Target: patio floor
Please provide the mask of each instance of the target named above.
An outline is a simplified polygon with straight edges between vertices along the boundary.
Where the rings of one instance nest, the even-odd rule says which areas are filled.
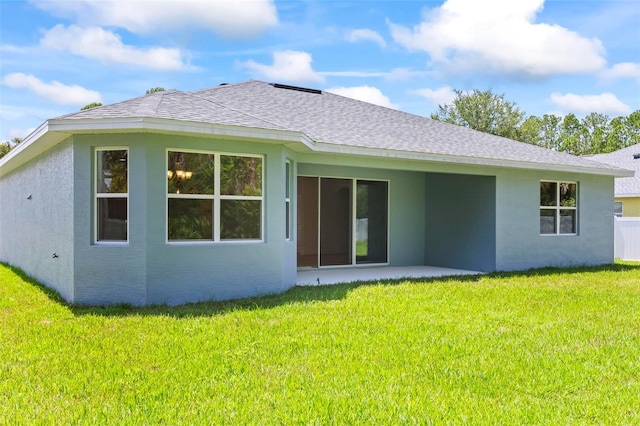
[[[460,275],[473,275],[482,274],[482,272],[447,268],[430,266],[412,266],[410,267],[351,267],[327,269],[321,269],[315,268],[298,270],[297,275],[297,285],[302,286],[326,285],[359,281],[366,281],[382,279],[414,278],[437,277]]]

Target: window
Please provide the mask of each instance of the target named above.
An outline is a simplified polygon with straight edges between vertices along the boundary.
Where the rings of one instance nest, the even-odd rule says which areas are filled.
[[[285,218],[286,222],[285,227],[285,237],[287,241],[291,239],[292,218],[291,209],[291,184],[292,180],[291,174],[292,170],[292,164],[290,160],[287,160],[285,164]]]
[[[623,202],[616,202],[618,201],[614,202],[614,216],[619,217],[623,217]]]
[[[128,241],[128,148],[104,148],[96,149],[95,209],[96,214],[95,227],[95,242],[106,242],[110,241],[123,242]]]
[[[262,157],[212,153],[177,151],[167,151],[167,237],[169,241],[187,241],[191,240],[212,241],[239,240],[262,240],[262,199],[263,188]]]
[[[563,234],[577,234],[577,183],[569,182],[558,182],[542,181],[540,184],[540,234],[544,235]]]

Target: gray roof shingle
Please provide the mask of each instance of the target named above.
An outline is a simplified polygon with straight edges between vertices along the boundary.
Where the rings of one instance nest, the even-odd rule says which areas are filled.
[[[627,196],[629,195],[640,196],[640,158],[634,158],[634,154],[640,156],[640,143],[639,143],[611,153],[595,155],[588,157],[590,160],[614,166],[620,168],[627,169],[635,171],[635,176],[615,179],[615,196]]]
[[[151,117],[268,129],[298,131],[303,133],[315,142],[341,146],[371,148],[427,154],[459,156],[495,160],[504,160],[531,163],[533,169],[538,165],[574,166],[584,168],[615,169],[583,158],[558,152],[415,115],[363,102],[326,92],[313,93],[276,87],[272,84],[259,81],[249,81],[190,92],[172,91],[160,92],[118,103],[63,116],[58,118],[63,120],[129,117]]]

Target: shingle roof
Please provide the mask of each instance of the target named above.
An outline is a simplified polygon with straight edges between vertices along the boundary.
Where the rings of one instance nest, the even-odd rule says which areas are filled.
[[[326,92],[314,92],[291,90],[260,81],[249,81],[190,92],[172,91],[160,92],[118,103],[58,117],[63,120],[129,117],[151,117],[268,129],[299,131],[315,142],[339,146],[381,149],[426,154],[460,156],[492,160],[504,160],[531,163],[533,169],[543,165],[568,166],[586,168],[609,169],[613,168],[575,156],[550,150],[419,116],[363,102]]]
[[[608,154],[600,154],[587,157],[591,160],[621,168],[627,169],[635,171],[635,177],[617,178],[615,184],[615,195],[620,196],[629,195],[640,196],[640,158],[635,159],[634,155],[640,156],[640,143],[639,143]]]

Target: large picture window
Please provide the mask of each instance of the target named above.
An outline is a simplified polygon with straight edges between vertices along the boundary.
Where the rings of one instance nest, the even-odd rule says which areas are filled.
[[[544,235],[563,234],[577,234],[577,183],[571,182],[541,181],[540,184],[540,234]]]
[[[96,172],[95,185],[95,211],[96,215],[95,226],[95,242],[128,242],[128,148],[117,148],[100,148],[95,151],[96,156],[95,167]]]
[[[167,240],[172,241],[186,241],[190,240],[213,241],[238,240],[262,240],[263,170],[263,158],[258,156],[234,155],[214,153],[175,151],[167,151]]]

